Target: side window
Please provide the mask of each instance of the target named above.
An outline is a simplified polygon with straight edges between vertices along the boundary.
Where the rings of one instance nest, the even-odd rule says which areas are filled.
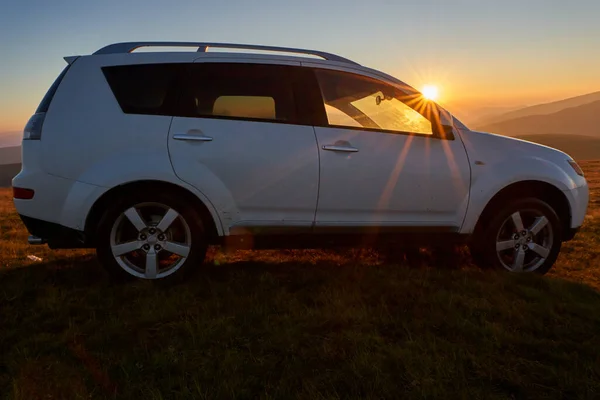
[[[213,106],[212,115],[219,116],[245,118],[268,119],[277,120],[275,109],[275,101],[273,97],[263,96],[219,96],[215,101]]]
[[[322,69],[316,69],[315,72],[320,86],[329,125],[333,126],[354,127],[429,135],[433,134],[432,123],[423,115],[427,115],[427,107],[422,100],[413,96],[412,97],[392,86],[377,80],[349,73]]]
[[[141,65],[127,65],[104,67],[102,70],[113,93],[124,113],[133,114],[170,115],[172,111],[171,105],[176,102],[175,85],[175,80],[185,66],[181,64],[143,64]]]
[[[205,117],[284,122],[293,123],[297,122],[293,85],[293,71],[291,67],[276,65],[246,64],[240,63],[198,63],[190,66],[188,80],[185,84],[186,89],[181,102],[180,115],[188,117]]]

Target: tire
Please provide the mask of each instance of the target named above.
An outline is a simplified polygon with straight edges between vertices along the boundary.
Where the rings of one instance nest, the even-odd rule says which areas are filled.
[[[118,280],[145,279],[169,282],[177,282],[182,280],[192,272],[199,269],[206,255],[207,245],[204,228],[199,214],[182,199],[163,193],[154,193],[147,190],[138,193],[128,193],[103,215],[98,226],[97,235],[96,250],[99,261],[112,277]]]
[[[477,265],[483,268],[489,267],[514,272],[534,272],[540,274],[545,274],[550,270],[556,261],[562,245],[562,226],[559,218],[554,210],[546,203],[536,198],[528,198],[513,201],[504,207],[490,219],[488,223],[475,235],[474,241],[470,247],[473,260]]]

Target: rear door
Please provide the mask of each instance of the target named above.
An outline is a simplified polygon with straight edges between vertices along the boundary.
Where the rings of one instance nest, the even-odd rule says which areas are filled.
[[[310,123],[304,124],[297,112],[297,100],[294,90],[298,65],[257,64],[234,62],[198,62],[191,65],[184,82],[179,106],[170,128],[169,139],[169,151],[175,173],[183,180],[194,186],[210,199],[219,211],[226,230],[236,233],[267,233],[273,228],[311,229],[316,209],[319,173],[318,149],[313,127]]]

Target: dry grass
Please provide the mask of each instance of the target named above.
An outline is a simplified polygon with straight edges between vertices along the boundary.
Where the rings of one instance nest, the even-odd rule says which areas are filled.
[[[166,288],[147,282],[113,285],[96,263],[92,251],[54,251],[25,244],[27,235],[14,211],[8,189],[0,193],[0,397],[20,399],[119,398],[308,398],[600,398],[600,161],[582,164],[592,187],[590,210],[582,233],[565,245],[555,269],[546,277],[522,276],[476,270],[464,254],[460,268],[444,268],[430,263],[417,267],[389,264],[373,250],[213,253],[198,278],[177,287]],[[42,258],[41,263],[27,259],[28,254]]]

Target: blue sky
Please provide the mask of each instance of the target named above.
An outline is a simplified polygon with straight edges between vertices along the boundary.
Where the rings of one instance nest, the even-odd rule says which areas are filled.
[[[52,81],[64,66],[63,56],[91,53],[108,43],[137,40],[171,40],[255,43],[320,49],[340,54],[368,66],[386,71],[419,88],[428,82],[439,85],[443,102],[471,107],[490,104],[506,105],[527,104],[600,90],[600,23],[600,1],[515,0],[343,1],[339,0],[267,1],[190,1],[130,1],[18,0],[3,4],[0,15],[0,55],[0,131],[21,129]]]

